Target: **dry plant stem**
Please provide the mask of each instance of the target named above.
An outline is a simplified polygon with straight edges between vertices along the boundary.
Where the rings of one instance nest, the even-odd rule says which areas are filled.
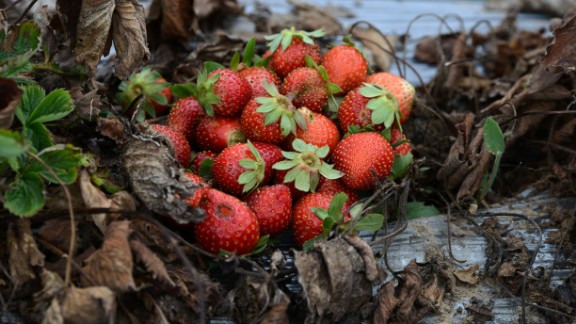
[[[27,154],[31,157],[37,161],[56,179],[58,183],[63,189],[66,197],[69,216],[70,224],[70,242],[67,261],[66,264],[65,276],[64,285],[68,287],[71,283],[70,279],[71,273],[72,261],[75,248],[76,238],[76,230],[74,212],[72,204],[72,198],[67,186],[65,185],[56,173],[51,166],[48,165],[34,153],[28,152]]]
[[[451,209],[449,205],[447,207],[447,226],[448,240],[448,244],[449,256],[455,261],[459,263],[463,263],[467,262],[467,259],[461,260],[456,258],[453,253],[452,248],[452,237],[451,228]]]

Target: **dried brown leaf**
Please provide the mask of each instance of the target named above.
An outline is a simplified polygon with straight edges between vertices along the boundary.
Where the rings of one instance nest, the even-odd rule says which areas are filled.
[[[82,197],[87,208],[110,208],[112,203],[101,190],[92,184],[89,173],[85,170],[81,170],[80,174],[79,181]],[[106,213],[102,213],[98,214],[93,214],[92,219],[97,227],[101,230],[103,234],[106,230],[107,225],[106,218]]]
[[[571,17],[566,17],[562,25],[554,30],[554,37],[552,42],[546,49],[546,54],[540,63],[547,68],[546,69],[553,73],[566,72],[571,72],[576,71],[576,59],[574,55],[576,51],[576,15],[573,13]]]
[[[477,285],[479,280],[476,271],[480,268],[479,264],[475,264],[466,269],[454,271],[454,275],[459,281],[470,284],[471,285]]]
[[[217,12],[224,12],[230,14],[230,15],[241,14],[243,10],[241,6],[234,0],[196,0],[193,2],[194,6],[194,13],[199,19],[203,19]]]
[[[61,219],[49,219],[42,225],[38,231],[38,236],[55,247],[62,251],[67,251],[70,245],[70,240],[71,236],[70,233],[71,229],[69,220]]]
[[[114,140],[117,144],[121,144],[125,143],[128,139],[127,137],[125,125],[117,118],[111,117],[106,118],[99,118],[98,121],[97,131],[99,131],[102,135]]]
[[[445,288],[439,286],[439,282],[438,277],[434,275],[433,281],[426,286],[423,290],[421,295],[427,302],[435,307],[440,307],[442,304],[445,291]]]
[[[228,299],[233,300],[234,310],[234,318],[240,323],[289,323],[288,313],[286,311],[291,300],[288,297],[275,283],[267,274],[262,273],[262,276],[244,276],[230,293]]]
[[[465,61],[466,55],[466,47],[467,33],[464,31],[456,38],[452,51],[451,61],[458,63],[452,64],[448,67],[448,72],[446,81],[444,85],[447,89],[453,89],[462,78],[467,65],[460,63]]]
[[[188,0],[161,0],[162,13],[161,32],[163,39],[175,39],[184,41],[190,38],[193,34],[190,28],[193,17],[192,2]]]
[[[135,290],[135,283],[132,275],[133,259],[128,240],[131,230],[129,221],[117,221],[111,223],[106,229],[105,239],[101,248],[94,253],[86,260],[86,264],[83,268],[84,273],[89,277],[89,280],[83,279],[86,286],[92,285],[105,286],[116,292],[126,292]]]
[[[33,236],[29,219],[20,219],[15,222],[10,223],[7,230],[7,246],[9,254],[9,266],[10,274],[16,285],[20,285],[36,277],[33,267],[44,266],[45,256],[38,248]]]
[[[118,61],[115,67],[115,73],[118,78],[125,80],[137,69],[144,63],[149,62],[150,54],[147,44],[147,38],[144,8],[137,0],[116,0],[116,6],[113,17],[113,32],[112,36],[117,53]]]
[[[53,299],[51,307],[47,311],[47,313],[63,319],[62,323],[79,324],[90,324],[107,323],[112,322],[116,314],[116,302],[114,293],[108,287],[95,287],[83,288],[69,287],[60,299]]]
[[[18,87],[15,81],[11,79],[0,78],[0,129],[8,129],[11,127],[14,117],[16,108],[19,102],[22,95],[22,91]]]
[[[137,240],[130,240],[130,247],[137,261],[141,262],[145,266],[147,271],[152,274],[153,279],[158,279],[172,286],[175,286],[175,284],[170,277],[162,260],[152,251],[145,245],[141,242]]]
[[[352,30],[352,35],[361,42],[364,49],[367,49],[364,52],[369,65],[374,71],[388,71],[390,67],[395,50],[392,44],[395,44],[396,40],[394,37],[388,36],[371,27],[365,28],[357,27]]]

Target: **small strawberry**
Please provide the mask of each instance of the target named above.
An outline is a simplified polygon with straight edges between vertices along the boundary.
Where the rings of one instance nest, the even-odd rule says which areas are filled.
[[[394,153],[398,156],[403,156],[408,154],[412,152],[412,149],[410,143],[407,139],[405,135],[397,128],[392,128],[391,133],[391,138],[390,142],[392,146],[394,149]]]
[[[249,143],[238,143],[226,148],[217,156],[211,169],[213,177],[220,187],[225,191],[236,196],[252,191],[260,185],[268,183],[272,179],[273,173],[272,165],[265,160],[259,150],[264,150],[267,158],[278,154],[268,152],[273,148],[276,150],[281,151],[278,147],[269,144],[247,142]]]
[[[250,253],[257,244],[260,236],[258,222],[255,214],[246,204],[237,198],[212,188],[208,188],[200,202],[199,206],[206,211],[206,218],[195,225],[194,233],[197,242],[202,248],[211,253],[216,254],[223,250],[240,254]]]
[[[354,45],[349,39],[345,38],[346,43],[332,47],[329,51],[325,53],[322,59],[322,63],[328,74],[329,81],[337,85],[341,88],[342,92],[334,95],[339,95],[344,94],[361,85],[367,77],[368,66],[366,60],[363,55]]]
[[[360,197],[356,191],[351,189],[347,187],[342,183],[341,179],[322,179],[317,189],[317,192],[322,193],[330,194],[331,195],[335,195],[342,192],[348,196],[348,201],[351,205],[360,199]]]
[[[297,111],[290,100],[286,97],[280,94],[277,89],[273,84],[263,83],[270,97],[259,97],[249,102],[243,110],[241,118],[241,128],[247,138],[253,141],[272,143],[276,144],[282,142],[290,132],[296,133],[297,128],[306,128],[306,122],[304,117],[301,112]]]
[[[154,124],[150,126],[157,132],[165,136],[169,139],[173,146],[175,151],[175,159],[179,162],[181,167],[186,168],[190,165],[190,160],[191,150],[189,144],[184,135],[164,125]]]
[[[269,41],[268,44],[271,54],[270,65],[281,78],[285,78],[290,72],[297,68],[306,66],[305,57],[310,56],[316,63],[320,62],[321,55],[320,52],[320,46],[314,41],[313,37],[320,37],[324,36],[323,30],[317,30],[312,32],[298,31],[293,27],[289,30],[285,28],[281,33],[264,37]]]
[[[139,118],[144,119],[145,113],[150,116],[155,117],[164,113],[168,109],[168,105],[172,97],[172,93],[165,79],[157,71],[153,70],[149,67],[145,67],[139,72],[133,73],[127,81],[122,81],[118,88],[120,91],[116,96],[117,100],[124,109],[128,109],[139,95],[143,95],[145,100]]]
[[[336,168],[344,173],[342,180],[345,185],[350,188],[356,190],[366,190],[375,188],[377,181],[389,175],[394,159],[393,149],[390,144],[384,137],[377,133],[373,132],[359,133],[353,134],[343,139],[336,147],[333,153],[332,158]]]
[[[209,159],[212,159],[212,164],[214,160],[217,156],[217,154],[213,152],[209,151],[201,151],[197,153],[196,153],[191,162],[191,169],[198,174],[201,174],[201,168],[204,162]]]
[[[320,147],[326,145],[330,148],[328,155],[329,157],[340,140],[340,134],[337,126],[327,117],[321,114],[313,112],[305,108],[300,108],[300,110],[306,119],[307,129],[298,129],[296,135],[290,134],[285,142],[291,147],[292,142],[296,137],[307,143]]]
[[[338,119],[343,132],[349,131],[350,126],[362,128],[371,127],[379,131],[385,128],[390,128],[394,122],[399,120],[400,116],[396,99],[389,91],[375,85],[364,83],[364,85],[354,89],[345,96],[338,110]]]
[[[230,69],[222,68],[216,70],[209,74],[208,78],[219,76],[218,80],[214,84],[213,90],[216,96],[219,100],[219,104],[212,105],[215,114],[219,116],[237,116],[252,97],[252,89],[248,81],[237,72]]]
[[[293,208],[293,219],[291,227],[296,242],[299,246],[303,246],[305,242],[322,234],[324,226],[324,219],[327,217],[331,207],[336,206],[333,202],[334,195],[325,193],[310,193],[299,199],[295,204]],[[346,201],[340,205],[341,208],[335,207],[337,208],[332,212],[341,214],[350,207],[351,204]]]
[[[201,199],[202,199],[206,191],[209,186],[204,179],[200,176],[191,172],[185,170],[184,174],[188,180],[192,181],[195,185],[199,186],[194,193],[188,200],[188,204],[193,207],[199,207]]]
[[[280,92],[284,95],[292,98],[292,102],[295,107],[305,107],[315,112],[321,112],[323,108],[328,102],[329,96],[329,92],[319,71],[309,67],[302,67],[294,69],[284,80]]]
[[[268,95],[266,90],[263,86],[263,82],[273,84],[277,87],[281,87],[281,82],[279,78],[276,73],[264,67],[249,67],[240,71],[240,73],[249,83],[252,88],[252,98],[262,97]]]
[[[245,142],[246,138],[240,128],[240,120],[236,117],[203,117],[200,121],[195,131],[195,141],[202,150],[207,150],[218,153],[227,147],[237,143]]]
[[[285,230],[289,227],[292,217],[292,199],[290,191],[286,185],[280,184],[275,185],[260,187],[246,197],[245,201],[256,215],[260,228],[261,235],[267,234],[271,236],[276,235]]]
[[[168,127],[169,127],[183,134],[187,138],[189,142],[193,142],[194,138],[193,133],[200,119],[206,115],[203,108],[194,97],[187,97],[178,100],[172,108],[168,117]]]
[[[381,72],[368,76],[365,82],[374,84],[386,89],[392,93],[395,97],[397,99],[400,116],[400,123],[405,123],[408,119],[412,110],[415,97],[415,89],[410,83],[401,77],[388,72]]]

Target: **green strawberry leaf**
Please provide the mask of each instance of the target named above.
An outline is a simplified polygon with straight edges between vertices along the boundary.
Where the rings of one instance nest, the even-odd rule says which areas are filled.
[[[0,129],[0,158],[6,159],[19,157],[26,152],[26,148],[24,144],[22,144],[22,140],[19,134],[5,129]]]
[[[283,37],[281,43],[282,49],[285,50],[286,50],[289,45],[290,45],[292,41],[293,35],[292,33],[286,33]]]
[[[4,195],[4,208],[8,209],[14,215],[22,217],[28,217],[33,215],[43,208],[45,202],[44,193],[44,185],[39,175],[35,173],[26,173],[14,179],[16,180],[10,185],[11,188],[6,191]]]
[[[359,93],[363,96],[367,98],[374,98],[383,95],[383,90],[384,89],[379,86],[372,84],[367,83],[363,83],[363,87],[359,89]]]
[[[197,88],[195,84],[191,83],[186,83],[182,84],[176,84],[171,86],[170,89],[173,95],[180,99],[190,97],[196,97],[197,95]]]
[[[343,211],[342,210],[346,201],[348,197],[345,193],[341,192],[341,193],[336,194],[333,198],[329,206],[328,211],[329,216],[336,222],[340,221],[343,215]]]
[[[328,154],[330,150],[329,146],[327,145],[325,145],[320,148],[316,148],[316,153],[318,157],[322,159],[326,157]]]
[[[54,144],[50,133],[46,126],[41,123],[35,123],[28,126],[22,128],[22,134],[30,141],[32,145],[36,150],[41,150],[53,146]]]
[[[209,74],[215,70],[225,68],[225,66],[219,63],[210,61],[206,61],[205,63],[204,61],[204,72],[205,70],[207,74]]]
[[[31,21],[26,21],[21,23],[11,30],[7,36],[5,30],[0,30],[0,65],[5,65],[9,60],[16,59],[21,56],[24,59],[28,59],[37,51],[38,51],[41,45],[41,31],[37,24]],[[16,38],[13,34],[17,34]]]
[[[284,178],[284,183],[294,182],[300,171],[299,168],[293,168],[287,172]]]
[[[500,154],[504,153],[505,147],[504,135],[498,123],[490,116],[485,122],[483,129],[483,138],[487,148],[490,153],[495,154]]]
[[[330,232],[336,223],[336,221],[334,218],[330,217],[326,217],[323,222],[323,226],[322,235],[324,237],[328,237],[330,233]]]
[[[243,159],[238,162],[240,166],[241,166],[247,169],[255,169],[258,165],[258,164],[255,160],[251,159]]]
[[[351,216],[351,218],[355,219],[359,217],[360,213],[361,213],[365,206],[364,203],[355,203],[350,209],[349,213]]]
[[[47,180],[53,183],[57,183],[59,182],[49,170],[44,165],[48,165],[60,180],[65,184],[70,184],[75,182],[78,174],[78,168],[82,163],[84,158],[79,149],[69,145],[54,145],[38,153],[38,157],[45,163],[43,164],[34,159],[26,169],[26,172],[35,172]]]
[[[274,53],[277,49],[281,42],[283,37],[284,36],[280,33],[281,34],[269,35],[265,36],[265,39],[269,41],[267,44],[268,48],[269,46],[270,53]]]
[[[256,46],[256,41],[255,37],[252,37],[247,43],[245,47],[245,49],[243,53],[243,57],[242,61],[247,67],[251,66],[252,62],[254,58]]]
[[[210,158],[206,158],[200,165],[200,169],[199,167],[198,173],[202,178],[206,179],[211,177],[212,176],[211,172],[211,168],[214,162],[214,159]]]
[[[21,124],[26,125],[28,121],[29,117],[32,112],[40,103],[44,99],[45,95],[45,90],[41,87],[37,85],[31,85],[23,87],[23,94],[21,98],[20,102],[17,107],[15,113]]]
[[[359,231],[364,231],[375,232],[381,229],[384,223],[385,216],[381,214],[367,214],[359,220],[354,226],[354,230]]]
[[[282,151],[282,155],[287,159],[295,159],[299,154],[297,152],[287,151]]]
[[[69,92],[63,89],[56,89],[43,98],[38,104],[30,113],[26,122],[26,126],[36,123],[44,123],[60,119],[71,113],[74,109],[72,103],[72,99]]]
[[[240,54],[237,52],[235,52],[231,60],[229,65],[231,70],[237,71],[238,66],[240,62]]]
[[[319,70],[319,65],[315,62],[311,56],[307,55],[305,57],[305,62],[307,66],[308,67],[317,70]]]
[[[310,208],[310,211],[315,214],[318,218],[324,221],[325,220],[330,217],[328,212],[326,209],[318,207],[313,207],[315,208]]]
[[[415,201],[411,202],[408,202],[406,206],[406,215],[407,219],[414,219],[424,217],[440,215],[440,211],[436,207],[432,205],[427,205],[422,202]]]
[[[264,235],[262,235],[259,239],[259,240],[255,247],[248,255],[255,255],[260,253],[264,251],[268,246],[270,242],[270,239],[268,234]]]
[[[283,160],[285,161],[281,161],[274,164],[272,168],[276,170],[288,170],[298,165],[298,162],[294,160]]]
[[[254,57],[254,66],[259,67],[267,67],[269,63],[271,57],[266,57],[268,58],[262,59],[260,56],[256,55]]]
[[[164,106],[168,105],[168,101],[164,94],[163,94],[160,92],[155,92],[157,93],[153,93],[148,96],[149,98],[159,105]]]
[[[299,170],[295,180],[295,185],[296,189],[297,189],[304,192],[309,192],[311,186],[310,173],[305,170]]]
[[[328,164],[324,162],[323,162],[320,168],[319,173],[323,176],[328,179],[334,180],[340,178],[345,174],[340,171],[335,169],[334,170],[334,165]]]
[[[410,153],[407,154],[402,156],[399,156],[395,155],[394,162],[391,170],[390,177],[393,180],[401,178],[407,173],[413,160],[413,155]]]
[[[341,93],[342,91],[342,90],[339,86],[335,84],[330,82],[327,82],[325,83],[327,88],[330,93],[330,94],[334,94]]]
[[[321,240],[325,239],[325,237],[321,235],[306,241],[303,245],[303,251],[308,251],[313,247],[315,243]]]
[[[298,152],[303,152],[311,150],[310,149],[310,145],[305,142],[301,139],[297,138],[293,140],[292,145],[293,149]]]

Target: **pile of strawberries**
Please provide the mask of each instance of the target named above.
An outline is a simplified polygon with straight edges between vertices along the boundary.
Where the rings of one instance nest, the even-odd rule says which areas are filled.
[[[362,53],[346,37],[343,43],[323,51],[314,38],[323,36],[323,31],[305,32],[292,29],[267,37],[269,49],[260,57],[255,54],[255,40],[248,42],[242,58],[237,52],[228,68],[212,62],[207,63],[195,83],[168,85],[157,72],[147,69],[133,75],[130,80],[122,84],[118,99],[125,107],[142,93],[147,100],[143,111],[149,116],[163,113],[173,96],[181,98],[171,107],[166,126],[158,124],[151,126],[172,141],[177,159],[191,180],[201,186],[188,201],[190,205],[204,209],[207,217],[201,222],[191,225],[197,243],[213,254],[222,250],[243,254],[250,253],[264,236],[273,236],[290,229],[298,246],[324,232],[326,214],[335,206],[341,214],[378,185],[385,177],[400,178],[411,163],[411,147],[402,131],[402,125],[410,116],[415,94],[414,87],[401,77],[385,72],[369,75],[367,63]],[[333,203],[334,196],[348,198],[344,201]]]

